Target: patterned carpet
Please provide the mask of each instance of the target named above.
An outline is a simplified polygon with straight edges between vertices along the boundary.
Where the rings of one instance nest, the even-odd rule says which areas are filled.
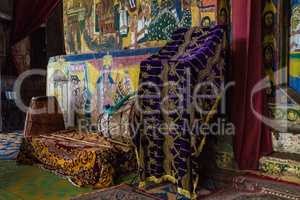
[[[112,200],[135,199],[146,199],[150,200],[154,199],[169,200],[179,200],[184,199],[176,196],[176,188],[171,184],[166,184],[154,187],[152,189],[148,188],[146,192],[131,187],[119,188],[117,190],[113,187],[108,189],[104,192],[94,191],[90,188],[78,188],[73,186],[67,181],[51,173],[37,167],[27,166],[19,166],[13,161],[0,161],[0,200],[65,200],[73,198],[77,200]],[[300,200],[300,186],[248,176],[237,176],[232,179],[231,185],[226,189],[219,190],[208,196],[198,198],[202,200],[285,200]],[[116,181],[116,184],[124,182],[130,183],[137,178],[133,175]]]
[[[265,184],[264,186],[268,185],[270,189],[266,188],[262,189],[263,188],[258,188],[254,187],[248,182],[244,184],[241,183],[240,187],[235,186],[230,188],[230,185],[227,189],[223,189],[219,191],[213,192],[212,194],[205,196],[199,196],[198,199],[201,200],[300,200],[300,192],[299,187],[293,186],[286,186],[286,184],[278,183],[274,184],[267,183],[264,181],[262,181],[261,184]],[[184,200],[185,198],[176,195],[176,187],[171,184],[167,184],[151,189],[146,191],[149,193],[154,195],[160,199],[165,200]],[[252,182],[253,184],[257,183],[258,179]],[[282,187],[281,189],[277,189],[280,184]],[[245,184],[247,188],[249,189],[245,189]]]
[[[300,200],[300,186],[272,180],[265,179],[261,177],[245,176],[240,176],[231,177],[231,181],[226,184],[228,186],[212,191],[211,195],[203,196],[199,196],[198,200]],[[158,186],[151,186],[146,188],[146,192],[133,187],[121,185],[120,187],[106,189],[101,191],[95,192],[74,198],[74,200],[91,200],[95,199],[100,200],[121,200],[125,198],[130,199],[147,199],[176,200],[182,200],[185,198],[177,196],[176,191],[176,187],[171,184],[165,184]],[[206,183],[205,185],[206,187],[210,184]]]
[[[202,199],[205,200],[288,200],[288,198],[278,197],[273,195],[267,194],[254,193],[244,192],[238,191],[232,188],[230,188],[216,193],[208,197]]]
[[[101,190],[87,194],[81,195],[75,198],[70,199],[72,200],[124,200],[159,200],[161,199],[152,194],[137,189],[126,184],[121,184],[121,185]]]
[[[224,172],[220,173],[216,173],[213,178],[218,186],[218,191],[209,196],[203,199],[208,200],[215,200],[219,199],[226,200],[241,200],[245,199],[254,200],[267,200],[272,199],[276,200],[280,199],[285,200],[300,200],[300,183],[297,184],[280,181],[263,176],[254,175],[249,173],[238,174],[234,175],[236,173],[229,173]]]
[[[23,134],[19,132],[15,132],[17,133],[0,133],[0,160],[11,160],[15,159],[19,151],[23,136]]]
[[[223,189],[216,191],[211,194],[207,196],[199,196],[198,199],[201,200],[300,200],[300,186],[293,185],[261,179],[249,177],[237,177],[232,181],[236,182],[231,186],[229,185],[227,189]],[[165,200],[181,200],[184,198],[176,196],[176,187],[171,184],[166,184],[164,185],[147,190],[147,192],[154,195],[160,199]],[[209,184],[205,184],[206,187]]]
[[[177,189],[171,184],[166,184],[150,190],[147,190],[146,192],[130,186],[128,185],[122,185],[82,195],[72,199],[73,200],[95,200],[93,199],[102,200],[121,200],[125,199],[146,200],[157,200],[155,199],[164,200],[184,200],[184,197],[178,197],[174,189]],[[300,200],[296,196],[295,198],[291,198],[287,196],[279,196],[271,194],[265,194],[261,192],[250,192],[240,191],[232,187],[214,193],[210,195],[205,197],[204,196],[197,198],[200,200]]]

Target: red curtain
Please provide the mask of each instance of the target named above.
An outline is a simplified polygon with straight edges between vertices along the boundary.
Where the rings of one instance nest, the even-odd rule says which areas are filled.
[[[231,104],[234,105],[232,111],[232,120],[236,127],[236,135],[234,140],[235,156],[239,166],[243,170],[257,169],[259,164],[259,160],[262,155],[269,154],[272,152],[272,138],[269,130],[253,113],[251,107],[251,92],[254,87],[264,76],[264,72],[262,59],[262,17],[261,0],[232,0],[233,46],[232,45],[233,67],[233,78],[236,84],[234,88],[232,100]],[[267,107],[266,94],[264,91],[260,91],[253,97],[254,107],[256,111],[262,114],[265,112],[264,107]]]
[[[26,37],[36,30],[44,23],[45,23],[48,18],[54,10],[56,6],[60,3],[61,0],[15,0],[14,7],[14,11],[13,28],[11,38],[11,44],[12,46]]]

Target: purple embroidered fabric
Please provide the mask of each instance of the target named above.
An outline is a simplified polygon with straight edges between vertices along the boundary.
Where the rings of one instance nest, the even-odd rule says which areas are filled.
[[[218,101],[211,98],[200,98],[204,95],[209,95],[213,94],[215,88],[219,88],[225,77],[223,77],[225,64],[224,59],[224,31],[217,26],[210,29],[206,29],[194,28],[189,30],[183,29],[175,33],[173,39],[184,38],[183,42],[174,41],[168,42],[166,46],[162,48],[159,54],[152,56],[141,63],[140,83],[140,87],[138,91],[137,104],[134,114],[133,123],[133,131],[134,135],[133,140],[138,154],[140,178],[142,182],[153,180],[161,181],[166,180],[172,181],[177,185],[179,193],[186,197],[191,198],[195,195],[201,169],[201,163],[198,162],[203,148],[203,141],[205,141],[205,134],[199,129],[192,127],[189,130],[186,125],[207,123],[210,118],[208,112],[213,110]],[[211,84],[204,84],[200,89],[197,84],[207,82]],[[202,108],[204,112],[198,110],[197,106]],[[211,88],[212,83],[215,87]],[[192,95],[196,93],[196,97]]]

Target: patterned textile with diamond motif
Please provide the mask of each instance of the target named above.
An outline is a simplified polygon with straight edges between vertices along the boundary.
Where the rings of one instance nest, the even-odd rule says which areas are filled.
[[[224,80],[224,73],[225,63],[224,59],[225,47],[224,32],[221,27],[217,26],[210,29],[193,28],[191,29],[180,29],[174,33],[172,37],[173,41],[169,42],[158,54],[151,57],[141,63],[140,86],[138,93],[138,100],[135,107],[133,123],[134,142],[136,146],[139,165],[139,170],[141,181],[141,186],[145,185],[147,181],[159,183],[165,181],[170,181],[177,184],[178,193],[188,198],[192,198],[196,197],[196,189],[198,184],[201,165],[199,158],[205,144],[205,135],[210,134],[204,126],[208,126],[210,121],[216,112],[220,100],[221,92],[221,86]]]

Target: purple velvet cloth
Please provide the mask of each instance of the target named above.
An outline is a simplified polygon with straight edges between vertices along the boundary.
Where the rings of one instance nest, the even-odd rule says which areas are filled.
[[[185,52],[174,51],[174,43],[170,42],[156,55],[141,63],[140,87],[138,91],[138,103],[140,110],[136,110],[134,116],[135,122],[139,122],[139,125],[135,124],[134,129],[137,133],[134,138],[134,143],[136,147],[140,161],[139,171],[141,181],[145,181],[150,177],[160,178],[166,175],[171,176],[176,179],[178,188],[185,190],[192,194],[197,184],[197,179],[201,173],[199,160],[200,154],[198,150],[204,138],[197,129],[191,131],[185,127],[186,123],[192,124],[197,120],[202,123],[206,121],[207,114],[196,111],[192,105],[196,103],[208,110],[216,103],[215,99],[210,99],[192,98],[193,92],[198,83],[207,81],[211,81],[219,86],[222,81],[224,66],[222,51],[217,51],[223,45],[223,31],[219,28],[214,28],[205,32],[200,29],[196,30],[191,36],[191,41],[197,41],[201,38],[201,44],[191,49],[188,48],[190,41],[184,41],[177,49],[185,49]],[[207,94],[211,94],[212,89],[205,87],[196,93],[200,95]],[[170,112],[162,112],[167,109]],[[195,120],[192,116],[196,116]]]

